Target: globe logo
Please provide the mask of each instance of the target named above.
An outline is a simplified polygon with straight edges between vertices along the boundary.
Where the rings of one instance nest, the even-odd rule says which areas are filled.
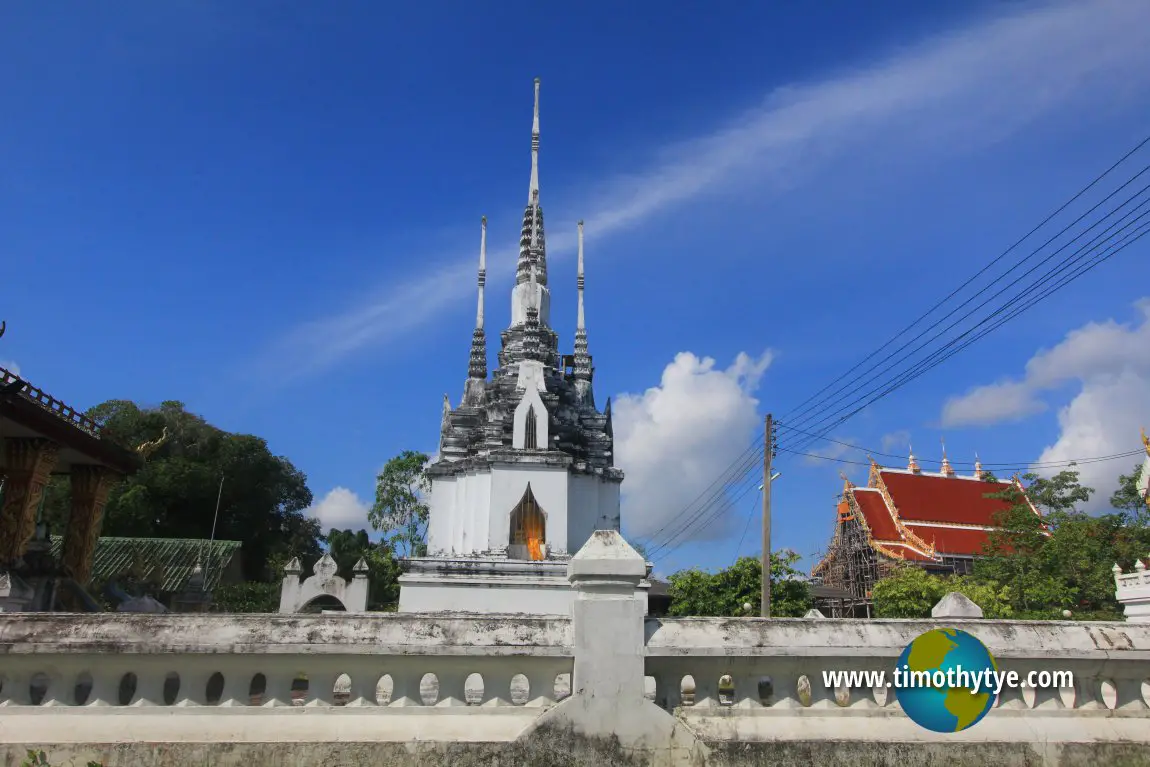
[[[897,698],[908,717],[922,727],[938,733],[960,732],[978,723],[994,705],[998,667],[995,659],[979,639],[964,631],[956,629],[936,629],[925,633],[913,640],[900,655],[895,672],[895,682]]]

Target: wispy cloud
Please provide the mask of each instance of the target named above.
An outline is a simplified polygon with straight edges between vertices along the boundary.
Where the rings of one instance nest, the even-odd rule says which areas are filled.
[[[751,182],[794,182],[813,168],[857,148],[897,146],[901,153],[940,147],[950,152],[1005,138],[1042,115],[1091,103],[1106,104],[1144,91],[1150,82],[1150,45],[1146,36],[1150,12],[1145,4],[1123,0],[1080,0],[1030,7],[921,42],[897,54],[823,81],[795,84],[773,90],[758,106],[738,115],[708,135],[668,144],[644,171],[609,178],[580,194],[589,232],[601,239],[720,187]],[[276,375],[317,373],[361,350],[433,321],[447,307],[465,299],[474,284],[474,243],[459,247],[468,256],[457,261],[442,256],[436,269],[391,280],[363,302],[333,316],[306,322],[288,333],[263,359],[276,361]],[[514,255],[489,254],[493,283],[510,277]],[[549,239],[549,256],[567,257],[574,238],[558,236]],[[436,263],[428,253],[421,263]]]

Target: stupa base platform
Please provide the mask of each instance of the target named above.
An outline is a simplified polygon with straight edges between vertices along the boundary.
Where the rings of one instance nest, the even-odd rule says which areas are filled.
[[[562,560],[529,561],[492,557],[470,557],[448,558],[427,557],[404,560],[406,571],[400,578],[399,612],[455,612],[546,615],[570,615],[574,593],[567,578],[567,562]]]
[[[406,571],[399,579],[400,588],[399,613],[457,612],[499,614],[558,615],[570,616],[575,595],[567,577],[568,558],[538,561],[516,560],[498,557],[468,557],[450,558],[426,557],[403,560]]]

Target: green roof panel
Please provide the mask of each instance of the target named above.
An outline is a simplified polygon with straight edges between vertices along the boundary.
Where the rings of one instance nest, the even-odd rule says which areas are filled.
[[[158,564],[164,571],[164,581],[160,589],[166,592],[181,592],[198,562],[206,573],[206,590],[214,590],[219,584],[221,577],[241,549],[241,542],[220,540],[110,537],[100,537],[97,541],[90,581],[105,581],[119,577],[130,571],[138,557],[142,563],[145,578],[151,575]],[[63,540],[61,536],[52,536],[52,555],[59,560],[62,550]]]

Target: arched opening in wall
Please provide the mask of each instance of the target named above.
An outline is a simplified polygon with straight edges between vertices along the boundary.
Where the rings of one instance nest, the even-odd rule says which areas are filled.
[[[546,526],[545,517],[534,496],[529,483],[524,495],[513,511],[510,518],[509,545],[509,554],[510,558],[536,561],[542,561],[545,557]]]
[[[528,407],[528,409],[525,421],[524,444],[524,449],[537,449],[538,445],[537,432],[538,427],[534,405]]]
[[[300,608],[299,613],[304,614],[318,614],[324,611],[346,611],[345,607],[338,598],[326,594],[315,597]]]

